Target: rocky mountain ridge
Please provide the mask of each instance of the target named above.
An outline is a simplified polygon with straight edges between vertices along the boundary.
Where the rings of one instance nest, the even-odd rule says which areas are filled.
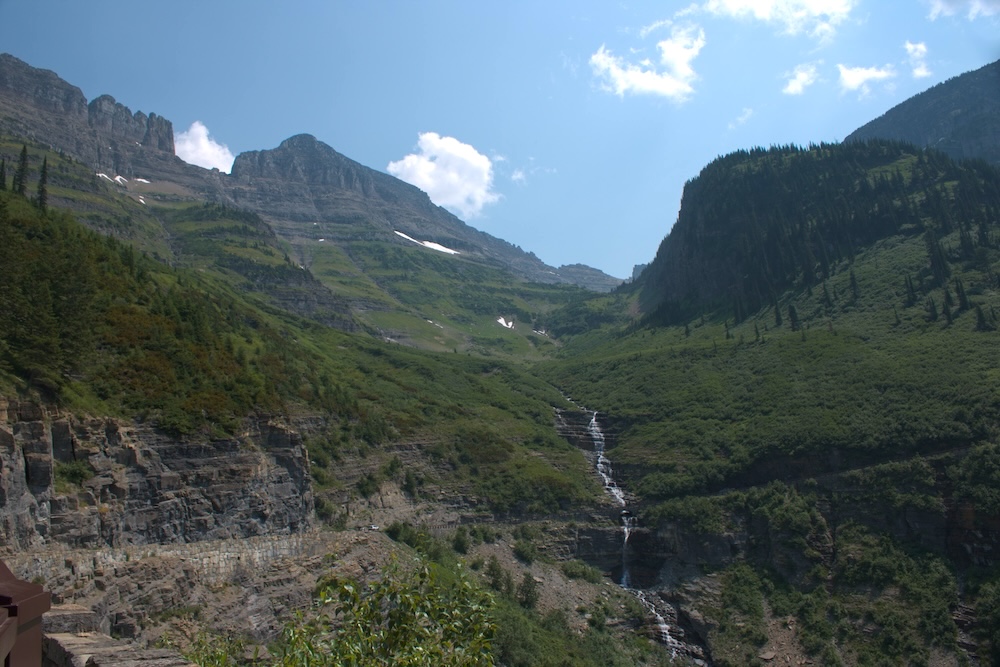
[[[523,280],[553,284],[577,284],[607,292],[622,281],[592,269],[563,272],[511,244],[469,226],[444,209],[433,204],[425,193],[409,184],[350,160],[308,134],[291,137],[275,149],[246,152],[237,157],[231,175],[187,164],[175,155],[172,122],[155,114],[135,113],[105,94],[88,103],[81,90],[58,77],[54,72],[35,68],[8,54],[0,54],[0,133],[30,139],[64,153],[92,167],[97,172],[155,181],[162,187],[144,190],[146,198],[155,199],[158,193],[170,201],[180,197],[206,200],[254,211],[266,219],[284,239],[296,245],[317,240],[309,235],[314,224],[343,224],[339,241],[376,238],[383,242],[402,245],[408,242],[392,233],[397,230],[422,241],[431,241],[457,250],[465,256],[509,271]]]

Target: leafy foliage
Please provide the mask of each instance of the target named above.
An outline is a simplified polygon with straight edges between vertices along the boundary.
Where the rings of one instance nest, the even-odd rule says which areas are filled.
[[[423,568],[406,576],[390,569],[377,581],[364,587],[350,581],[332,583],[319,592],[316,608],[310,618],[288,626],[278,646],[278,665],[292,667],[303,665],[352,665],[363,666],[400,665],[415,667],[458,666],[466,667],[494,665],[490,647],[496,629],[489,615],[492,600],[467,581],[461,579],[453,586],[445,586],[432,568]]]

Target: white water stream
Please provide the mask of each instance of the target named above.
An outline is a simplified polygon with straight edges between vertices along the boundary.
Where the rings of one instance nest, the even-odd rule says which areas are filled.
[[[606,491],[622,509],[621,516],[623,536],[622,547],[622,570],[620,586],[634,595],[644,607],[655,619],[659,634],[659,641],[670,649],[672,658],[676,658],[678,650],[683,649],[683,645],[671,636],[669,625],[654,605],[647,597],[645,591],[632,587],[628,561],[628,543],[636,524],[636,519],[627,508],[627,502],[623,491],[614,480],[611,465],[605,454],[605,437],[600,427],[595,410],[592,415],[588,428],[596,457],[596,468]]]

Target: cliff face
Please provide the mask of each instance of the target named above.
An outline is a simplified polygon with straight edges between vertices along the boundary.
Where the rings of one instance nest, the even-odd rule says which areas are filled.
[[[108,419],[81,420],[32,404],[0,400],[0,542],[16,550],[56,544],[72,547],[181,543],[204,540],[298,533],[309,528],[313,521],[313,504],[306,453],[299,436],[284,426],[264,420],[253,421],[239,439],[225,440],[177,441],[143,425]]]
[[[180,161],[174,154],[173,127],[169,121],[155,114],[133,113],[109,95],[102,95],[89,104],[81,90],[58,77],[54,72],[36,69],[9,54],[0,54],[0,132],[27,138],[63,151],[92,166],[97,170],[131,177],[137,169],[149,169],[148,162]]]
[[[954,159],[979,158],[995,164],[1000,164],[1000,87],[1000,60],[980,69],[955,77],[933,87],[905,101],[848,135],[843,142],[861,141],[876,138],[900,140],[942,151]]]

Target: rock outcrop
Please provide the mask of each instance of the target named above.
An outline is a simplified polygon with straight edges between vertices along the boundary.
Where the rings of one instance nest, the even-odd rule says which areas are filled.
[[[283,424],[263,419],[252,420],[238,438],[176,440],[147,425],[112,419],[81,419],[32,404],[0,400],[0,539],[5,547],[16,550],[56,544],[72,547],[88,547],[195,542],[202,540],[299,533],[313,524],[313,503],[306,452],[299,435]]]
[[[133,113],[109,95],[103,95],[88,103],[81,89],[64,81],[53,72],[35,68],[8,54],[0,54],[0,133],[23,137],[64,152],[99,170],[131,177],[135,172],[148,170],[151,162],[174,161],[181,162],[174,154],[173,127],[169,121],[155,114]]]

